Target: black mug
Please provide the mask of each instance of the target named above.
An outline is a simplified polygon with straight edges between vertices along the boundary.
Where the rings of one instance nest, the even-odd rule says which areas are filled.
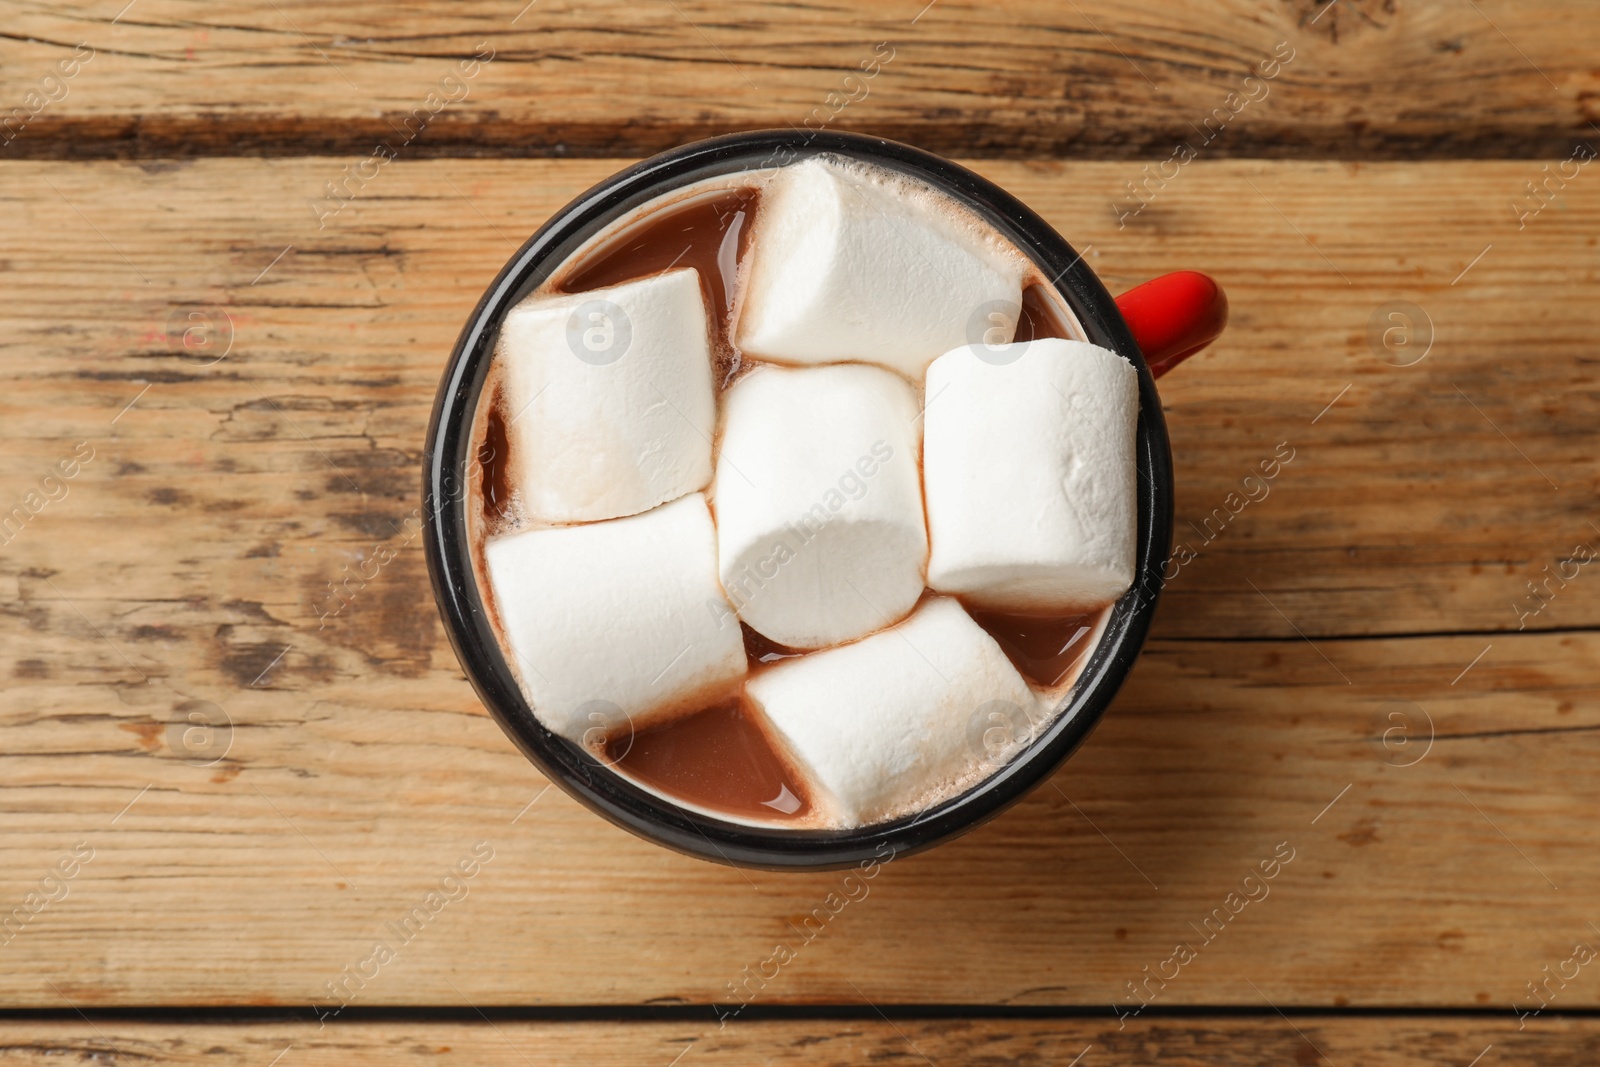
[[[1125,296],[1126,316],[1080,256],[1038,215],[990,181],[935,155],[886,139],[831,132],[761,131],[710,139],[654,156],[605,180],[563,208],[521,247],[483,295],[460,336],[439,389],[427,435],[423,484],[427,560],[438,605],[464,672],[504,731],[549,779],[593,811],[641,837],[690,855],[728,864],[778,870],[839,868],[914,852],[952,838],[995,816],[1054,772],[1094,728],[1136,659],[1151,623],[1170,546],[1173,516],[1173,476],[1167,433],[1153,378],[1214,339],[1226,317],[1226,300],[1206,276],[1187,272],[1147,283]],[[1056,713],[1015,756],[965,792],[911,816],[849,830],[762,828],[689,811],[641,788],[616,772],[594,753],[550,731],[535,717],[496,639],[469,557],[466,500],[474,418],[503,317],[597,232],[663,195],[708,178],[794,163],[819,153],[852,158],[902,173],[958,200],[1031,258],[1059,292],[1089,342],[1122,354],[1139,372],[1140,408],[1137,425],[1137,568],[1134,584],[1111,609],[1104,630]]]

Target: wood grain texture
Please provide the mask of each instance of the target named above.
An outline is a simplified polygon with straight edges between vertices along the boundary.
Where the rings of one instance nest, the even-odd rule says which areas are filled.
[[[260,1067],[282,1053],[284,1065],[428,1064],[497,1067],[550,1067],[569,1065],[668,1067],[678,1057],[697,1064],[845,1065],[866,1062],[957,1064],[1065,1065],[1074,1062],[1101,1067],[1140,1067],[1155,1062],[1174,1067],[1280,1067],[1284,1064],[1356,1063],[1376,1067],[1463,1067],[1492,1045],[1484,1061],[1514,1067],[1591,1062],[1600,1051],[1595,1021],[1567,1019],[1535,1024],[1519,1034],[1514,1024],[1478,1019],[1271,1018],[1267,1019],[1183,1018],[1131,1023],[1124,1031],[1100,1021],[939,1020],[768,1022],[735,1024],[724,1030],[688,1023],[534,1023],[499,1021],[492,1025],[376,1023],[322,1029],[288,1024],[194,1025],[123,1023],[0,1023],[0,1055],[8,1065],[68,1064],[134,1061]]]
[[[0,918],[27,910],[0,938],[0,1001],[16,1006],[198,1005],[796,1003],[1137,1004],[1127,986],[1167,959],[1281,842],[1296,858],[1155,996],[1156,1004],[1463,1005],[1505,1009],[1595,932],[1585,885],[1594,872],[1596,657],[1597,579],[1582,571],[1518,635],[1510,603],[1540,564],[1593,537],[1593,280],[1600,188],[1587,173],[1520,231],[1507,207],[1527,164],[1386,165],[1195,163],[1120,232],[1108,204],[1127,165],[992,163],[983,168],[1057,222],[1115,289],[1177,265],[1214,270],[1234,295],[1235,323],[1225,343],[1163,381],[1178,464],[1180,514],[1199,519],[1281,440],[1297,449],[1266,500],[1250,506],[1172,582],[1152,645],[1097,735],[1059,776],[1002,818],[935,853],[896,861],[833,915],[842,876],[743,873],[682,858],[627,837],[545,785],[479,708],[440,633],[418,545],[405,541],[431,395],[461,319],[518,240],[616,162],[394,162],[321,230],[305,204],[346,161],[1,165],[4,500],[24,501],[81,440],[95,455],[0,548],[8,679],[0,701]],[[1394,298],[1422,304],[1435,322],[1434,350],[1413,367],[1381,363],[1365,339],[1371,310]],[[232,328],[226,358],[175,343],[194,309]],[[385,545],[396,554],[336,616],[328,586]],[[421,905],[426,920],[379,965],[373,950]],[[1561,990],[1558,1007],[1600,1005],[1600,983],[1578,979]],[[483,841],[494,853],[462,887],[443,879]],[[228,722],[226,753],[189,728],[192,714]],[[796,953],[771,979],[754,979],[781,943]]]
[[[0,117],[10,113],[16,138],[0,134],[10,158],[365,151],[410,118],[460,59],[485,45],[495,58],[470,81],[464,98],[437,112],[408,154],[639,155],[714,133],[823,124],[916,142],[937,152],[1002,157],[1165,157],[1197,131],[1216,107],[1236,112],[1205,151],[1209,155],[1348,158],[1527,156],[1555,160],[1593,136],[1600,81],[1588,49],[1597,23],[1594,7],[1580,0],[921,0],[867,7],[841,0],[671,3],[482,0],[444,6],[367,1],[327,6],[309,0],[143,0],[119,15],[119,0],[45,6],[28,0],[0,4]],[[1262,95],[1243,80],[1282,44],[1294,58],[1266,87],[1266,96],[1247,105],[1228,103],[1229,94]],[[61,84],[44,80],[83,43],[93,56]]]
[[[833,874],[788,876],[732,870],[673,855],[612,828],[542,782],[477,707],[441,648],[420,676],[313,684],[293,669],[248,691],[159,676],[147,650],[128,646],[155,680],[100,680],[71,661],[98,640],[84,624],[52,618],[58,652],[39,649],[58,679],[8,689],[3,895],[8,912],[35,891],[58,897],[21,925],[5,946],[0,998],[13,1007],[277,1003],[307,1012],[392,1004],[724,1003],[956,1003],[1138,1005],[1130,989],[1187,941],[1199,957],[1146,996],[1158,1004],[1399,1005],[1536,1006],[1525,987],[1595,938],[1588,885],[1600,836],[1591,817],[1600,792],[1589,771],[1599,718],[1592,670],[1600,637],[1518,637],[1452,689],[1448,681],[1479,648],[1477,639],[1360,641],[1333,650],[1357,685],[1345,686],[1305,644],[1156,644],[1097,733],[1058,777],[995,822],[926,855],[895,860],[864,884]],[[168,725],[191,698],[216,700],[232,721],[232,746],[220,764],[191,767]],[[1203,925],[1285,841],[1294,858],[1220,931]],[[1558,992],[1557,1007],[1594,1007],[1600,986],[1580,979]],[[485,849],[494,852],[473,878],[445,883],[455,864]],[[91,857],[54,890],[48,873],[76,849]]]

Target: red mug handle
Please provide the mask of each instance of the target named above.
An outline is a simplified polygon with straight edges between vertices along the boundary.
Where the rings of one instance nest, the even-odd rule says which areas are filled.
[[[1210,344],[1220,336],[1228,320],[1228,302],[1223,290],[1211,276],[1195,271],[1181,271],[1161,276],[1140,285],[1118,297],[1116,302],[1154,377],[1158,378]]]

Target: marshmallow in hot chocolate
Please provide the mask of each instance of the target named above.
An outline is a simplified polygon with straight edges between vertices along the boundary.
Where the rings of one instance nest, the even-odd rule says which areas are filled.
[[[1138,408],[1138,375],[1130,363],[1115,353],[1084,342],[1051,338],[1000,346],[961,346],[943,355],[928,368],[924,468],[930,536],[928,587],[988,608],[1026,612],[1082,610],[1108,604],[1129,587],[1134,576],[1136,543],[1135,438]]]
[[[519,513],[536,522],[588,522],[635,514],[706,486],[711,474],[711,437],[717,420],[704,300],[695,270],[677,270],[605,289],[563,296],[536,295],[510,311],[502,326],[496,355],[503,370],[512,491]]]
[[[1026,724],[1040,718],[1035,695],[992,637],[978,626],[955,599],[938,597],[927,599],[908,620],[860,641],[779,663],[749,679],[746,692],[846,825],[859,825],[910,812],[944,797],[982,764],[987,752],[972,737],[987,725],[989,711],[998,705],[1017,711],[1006,718]]]
[[[486,563],[511,660],[538,719],[552,731],[575,742],[593,743],[596,729],[644,729],[656,720],[693,711],[735,688],[748,669],[742,639],[716,578],[715,533],[704,497],[696,493],[635,516],[583,525],[528,530],[495,538],[486,545]]]
[[[886,370],[857,363],[803,368],[758,367],[737,381],[723,395],[724,416],[714,486],[721,582],[743,621],[770,640],[791,648],[812,649],[852,640],[904,618],[923,591],[927,546],[919,468],[920,436],[916,393],[904,379]]]
[[[1009,341],[1018,319],[1025,262],[1015,250],[1004,246],[953,203],[912,182],[879,170],[817,158],[782,169],[765,189],[754,232],[750,270],[736,340],[745,356],[785,363],[804,364],[862,361],[880,364],[918,381],[934,357],[998,327]]]

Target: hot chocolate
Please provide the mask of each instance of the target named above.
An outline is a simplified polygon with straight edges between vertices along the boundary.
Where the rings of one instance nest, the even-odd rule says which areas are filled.
[[[1047,277],[965,208],[910,178],[840,159],[824,158],[702,182],[650,203],[592,239],[505,317],[475,424],[480,459],[469,514],[475,569],[504,652],[537,718],[602,764],[667,801],[737,822],[798,829],[855,827],[911,814],[972,787],[1050,723],[1133,573],[1135,373],[1123,358],[1088,344]]]

